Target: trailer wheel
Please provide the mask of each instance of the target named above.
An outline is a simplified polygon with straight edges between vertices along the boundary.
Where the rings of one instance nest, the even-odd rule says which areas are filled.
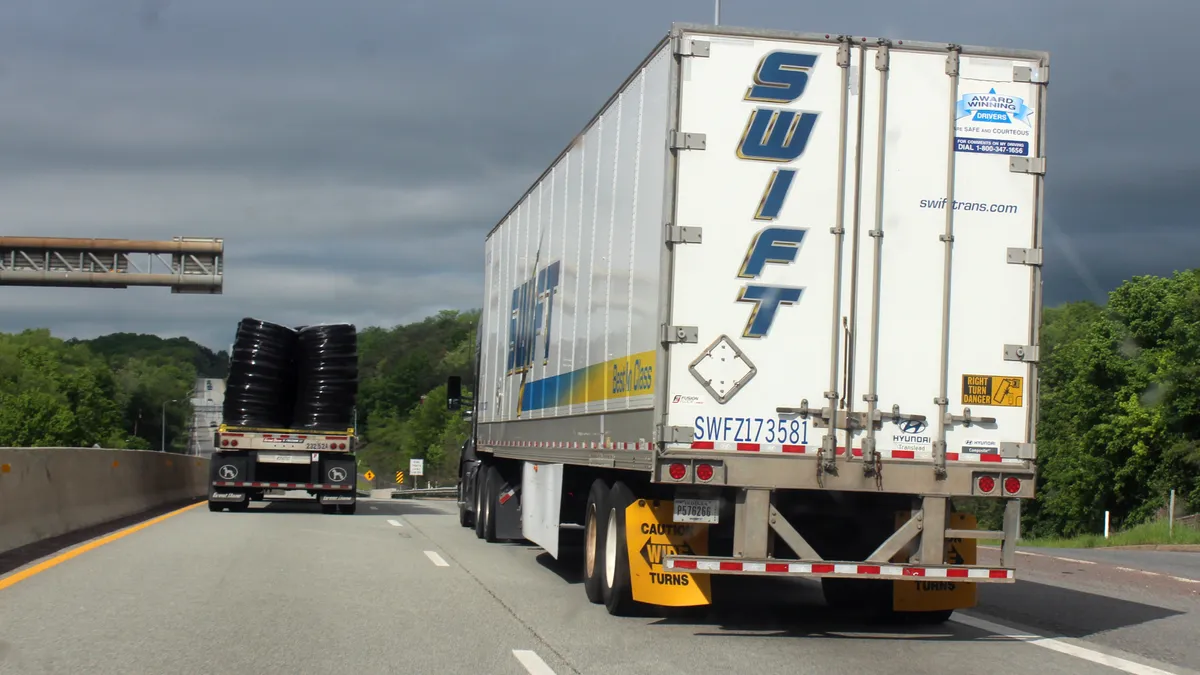
[[[463,471],[460,475],[460,480],[458,488],[458,514],[460,526],[465,528],[474,526],[473,515],[468,506],[468,497],[466,493],[468,485],[465,466]]]
[[[605,482],[597,478],[590,488],[585,509],[585,530],[584,534],[585,544],[583,566],[584,588],[588,600],[596,605],[604,602],[603,579],[605,567],[604,557],[606,536],[604,526],[607,521],[609,490]]]
[[[208,508],[210,512],[218,512],[223,511],[224,505],[218,502],[208,501]]]
[[[474,499],[475,503],[474,516],[474,530],[477,538],[484,539],[484,531],[485,515],[484,511],[485,503],[485,482],[483,478],[489,465],[481,464],[476,470],[474,482]]]
[[[617,481],[613,486],[608,496],[608,513],[604,529],[604,552],[602,557],[604,566],[603,591],[604,604],[611,615],[618,616],[633,616],[639,613],[641,605],[633,600],[628,556],[626,530],[626,509],[637,500],[631,489],[623,482]]]
[[[344,515],[354,515],[356,512],[357,502],[351,504],[340,507],[340,512]]]
[[[955,610],[917,611],[897,611],[892,608],[893,582],[882,580],[865,580],[830,578],[821,578],[822,592],[828,605],[842,611],[865,613],[888,622],[916,625],[936,625],[944,623],[950,619]]]
[[[928,626],[935,625],[939,625],[949,621],[955,610],[919,611],[893,612],[891,614],[894,619],[912,625],[923,625]]]
[[[485,475],[483,491],[484,500],[483,517],[483,524],[484,540],[489,543],[497,542],[496,529],[496,515],[495,508],[504,485],[504,480],[496,466],[489,466]]]
[[[321,504],[321,510],[323,514],[336,514],[338,509],[337,505]]]

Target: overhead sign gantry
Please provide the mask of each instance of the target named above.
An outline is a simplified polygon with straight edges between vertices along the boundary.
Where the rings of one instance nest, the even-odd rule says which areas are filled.
[[[124,288],[135,286],[171,287],[173,293],[221,294],[223,286],[223,239],[176,237],[169,241],[84,238],[18,237],[4,236],[0,238],[0,286]]]

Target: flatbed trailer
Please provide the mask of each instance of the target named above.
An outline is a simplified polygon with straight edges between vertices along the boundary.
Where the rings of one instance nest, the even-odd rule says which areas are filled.
[[[249,502],[262,500],[273,491],[306,491],[318,501],[325,513],[353,514],[356,510],[357,488],[356,437],[353,428],[343,432],[241,427],[221,425],[214,435],[214,453],[210,463],[209,510],[216,511],[228,508],[232,511],[247,510]]]
[[[711,603],[713,578],[731,574],[820,578],[829,603],[944,621],[955,609],[973,606],[978,583],[1013,583],[1021,500],[1034,497],[1048,53],[861,37],[677,24],[485,239],[485,288],[471,400],[462,397],[460,377],[450,378],[450,408],[470,407],[473,423],[460,468],[459,518],[485,540],[529,539],[557,558],[581,544],[586,595],[620,616],[645,605],[691,606]],[[1004,504],[1001,528],[985,532],[955,506],[962,498],[997,499]],[[995,564],[978,565],[975,543],[982,538],[1002,541]]]

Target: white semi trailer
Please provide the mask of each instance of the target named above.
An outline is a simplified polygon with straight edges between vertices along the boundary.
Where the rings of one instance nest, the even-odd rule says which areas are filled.
[[[711,602],[711,574],[820,577],[828,601],[944,620],[955,609],[974,605],[976,583],[1012,583],[1021,500],[1034,496],[1048,54],[1037,52],[832,35],[677,24],[485,239],[485,287],[472,396],[473,432],[464,449],[459,504],[461,522],[485,539],[528,539],[558,558],[569,533],[583,533],[586,595],[618,615],[641,605],[688,606]],[[1003,500],[1003,529],[983,532],[954,503],[967,496]],[[996,564],[976,565],[975,541],[1002,540]],[[451,408],[461,408],[461,378],[451,378]]]

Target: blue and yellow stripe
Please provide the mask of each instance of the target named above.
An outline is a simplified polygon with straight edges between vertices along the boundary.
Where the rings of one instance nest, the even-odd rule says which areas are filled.
[[[520,393],[520,402],[517,412],[518,416],[527,411],[538,410],[653,394],[654,390],[656,351],[651,350],[614,359],[584,367],[573,371],[525,383]]]

